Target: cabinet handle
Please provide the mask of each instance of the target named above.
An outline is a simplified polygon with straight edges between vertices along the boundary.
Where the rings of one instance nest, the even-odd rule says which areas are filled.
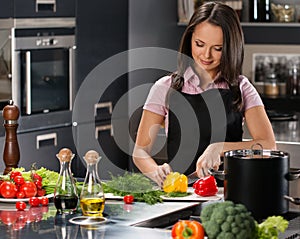
[[[44,11],[48,11],[51,10],[54,12],[56,12],[56,0],[36,0],[36,12]]]
[[[111,124],[108,125],[96,126],[95,131],[95,138],[98,139],[98,135],[100,131],[103,131],[110,130],[110,135],[113,136],[113,128]]]
[[[94,105],[94,116],[97,116],[97,110],[103,108],[108,108],[110,114],[112,114],[112,102],[104,102],[102,103],[98,103]]]
[[[49,140],[53,140],[54,144],[54,146],[57,146],[57,134],[55,133],[48,133],[50,134],[38,135],[36,138],[36,148],[39,149],[40,147],[40,143],[43,141]]]
[[[26,114],[30,115],[31,113],[31,55],[30,51],[26,51]]]

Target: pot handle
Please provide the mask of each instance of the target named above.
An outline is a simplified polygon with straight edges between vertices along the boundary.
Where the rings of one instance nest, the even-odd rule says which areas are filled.
[[[295,198],[290,196],[284,195],[284,199],[285,199],[292,203],[296,205],[300,205],[300,198]]]
[[[286,178],[288,181],[292,181],[300,178],[300,169],[298,169],[294,171],[289,171],[287,175],[286,174]]]
[[[222,181],[224,181],[226,179],[226,175],[224,171],[216,171],[212,169],[208,169],[208,173],[218,179]]]

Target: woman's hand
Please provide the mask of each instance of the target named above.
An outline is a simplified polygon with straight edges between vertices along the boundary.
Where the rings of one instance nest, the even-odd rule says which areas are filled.
[[[199,158],[198,158],[196,166],[196,171],[199,178],[201,178],[208,174],[208,170],[211,169],[218,170],[219,167],[221,163],[220,157],[223,151],[223,147],[224,143],[222,142],[220,143],[216,143],[210,144]]]
[[[162,187],[164,181],[166,177],[172,170],[169,164],[165,163],[162,165],[158,165],[155,171],[144,173],[145,177],[146,176],[158,184],[158,186]]]

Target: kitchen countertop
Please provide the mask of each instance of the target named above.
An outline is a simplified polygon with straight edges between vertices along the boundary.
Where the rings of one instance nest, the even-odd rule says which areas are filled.
[[[66,216],[56,215],[56,210],[52,202],[48,207],[41,207],[31,208],[27,207],[26,211],[15,211],[15,203],[0,203],[0,220],[1,218],[0,228],[1,232],[6,232],[0,237],[3,239],[33,239],[37,239],[41,238],[46,239],[50,238],[65,239],[102,239],[125,238],[162,239],[171,238],[170,230],[162,228],[158,228],[158,226],[171,225],[179,219],[187,218],[200,206],[200,202],[167,202],[150,205],[143,203],[124,204],[123,201],[106,201],[104,215],[108,219],[107,223],[96,226],[88,226],[76,225],[69,222],[69,219],[76,216],[81,216],[81,213]]]

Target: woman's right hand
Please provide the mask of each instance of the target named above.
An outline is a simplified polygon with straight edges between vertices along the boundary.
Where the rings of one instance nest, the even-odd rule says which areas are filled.
[[[172,170],[169,164],[165,163],[162,165],[158,165],[156,169],[157,170],[155,170],[151,172],[144,173],[145,177],[146,176],[158,184],[158,186],[162,187],[163,185],[163,183],[166,177]]]
[[[196,169],[198,177],[201,178],[207,175],[208,174],[208,170],[211,169],[218,170],[219,167],[221,163],[220,157],[222,153],[224,143],[222,142],[218,143],[214,143],[209,145],[203,153],[198,159],[196,166]]]

